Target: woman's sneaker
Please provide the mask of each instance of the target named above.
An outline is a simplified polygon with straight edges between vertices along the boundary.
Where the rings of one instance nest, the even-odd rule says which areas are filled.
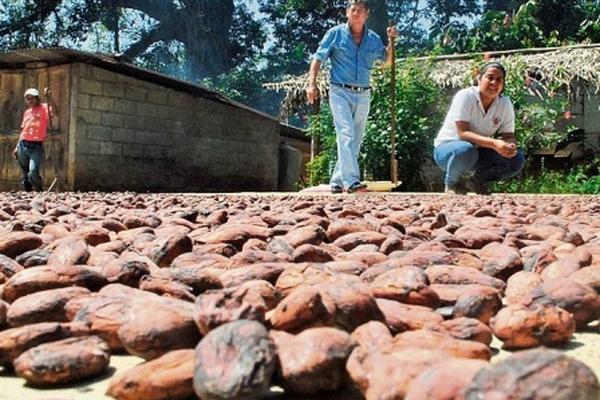
[[[343,188],[339,186],[335,185],[330,187],[332,195],[333,194],[338,194],[343,193]]]
[[[477,194],[482,195],[490,195],[492,191],[490,191],[487,183],[475,177],[473,177],[469,180],[468,185],[471,190]]]
[[[465,184],[461,181],[458,182],[454,184],[446,185],[445,188],[444,193],[446,194],[465,195],[468,193],[468,189]]]

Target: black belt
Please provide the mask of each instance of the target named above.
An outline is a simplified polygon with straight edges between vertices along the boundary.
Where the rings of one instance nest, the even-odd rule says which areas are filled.
[[[364,92],[372,89],[371,88],[370,86],[366,87],[344,84],[333,83],[331,84],[337,86],[342,87],[348,89],[352,91],[359,92]]]

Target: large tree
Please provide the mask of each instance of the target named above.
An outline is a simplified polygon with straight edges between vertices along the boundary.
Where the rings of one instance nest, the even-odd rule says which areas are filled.
[[[516,11],[520,5],[521,5],[528,0],[484,0],[484,11],[498,11],[511,12]]]
[[[317,49],[319,42],[327,30],[337,24],[345,21],[345,8],[348,0],[258,0],[261,10],[265,15],[272,32],[272,47],[269,52],[271,64],[276,65],[281,73],[295,74],[304,72],[307,68],[310,55]],[[422,44],[425,32],[420,25],[420,18],[424,10],[420,0],[370,0],[370,17],[367,25],[375,31],[386,41],[385,32],[390,20],[394,21],[400,33],[399,46],[406,50]]]
[[[118,26],[119,11],[135,12],[136,19],[129,19],[130,23],[135,24],[134,37],[127,47],[113,50],[123,50],[125,55],[134,58],[150,51],[160,44],[175,42],[182,44],[188,78],[216,77],[251,57],[262,49],[265,39],[261,25],[248,10],[244,2],[230,0],[37,0],[5,0],[3,14],[6,18],[0,18],[0,36],[4,48],[21,48],[39,45],[60,45],[62,40],[75,40],[90,33],[91,22],[102,21],[118,36],[119,30],[128,28]],[[120,40],[115,40],[115,47],[119,44]]]

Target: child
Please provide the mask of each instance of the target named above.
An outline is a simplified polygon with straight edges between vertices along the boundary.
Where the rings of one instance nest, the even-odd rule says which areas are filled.
[[[34,88],[26,89],[24,97],[28,107],[23,116],[20,138],[12,154],[17,160],[22,171],[22,184],[25,190],[30,192],[33,188],[38,191],[42,191],[42,179],[40,175],[41,166],[44,154],[43,147],[43,143],[47,136],[48,126],[52,123],[53,113],[56,108],[55,104],[51,97],[51,92],[49,88],[45,88],[44,93],[49,103],[41,103],[40,94],[38,90]]]

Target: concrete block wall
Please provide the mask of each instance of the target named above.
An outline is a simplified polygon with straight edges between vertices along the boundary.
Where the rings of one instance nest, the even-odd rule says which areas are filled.
[[[286,143],[301,152],[302,156],[301,168],[300,175],[298,180],[302,183],[308,183],[307,165],[310,161],[310,146],[311,146],[309,141],[292,138],[286,137],[282,137],[282,142]]]
[[[73,66],[74,117],[71,121],[70,155],[74,157],[73,186],[77,190],[195,191],[277,190],[278,171],[279,123],[275,120],[250,111],[204,98],[198,97],[86,64],[78,63]]]

